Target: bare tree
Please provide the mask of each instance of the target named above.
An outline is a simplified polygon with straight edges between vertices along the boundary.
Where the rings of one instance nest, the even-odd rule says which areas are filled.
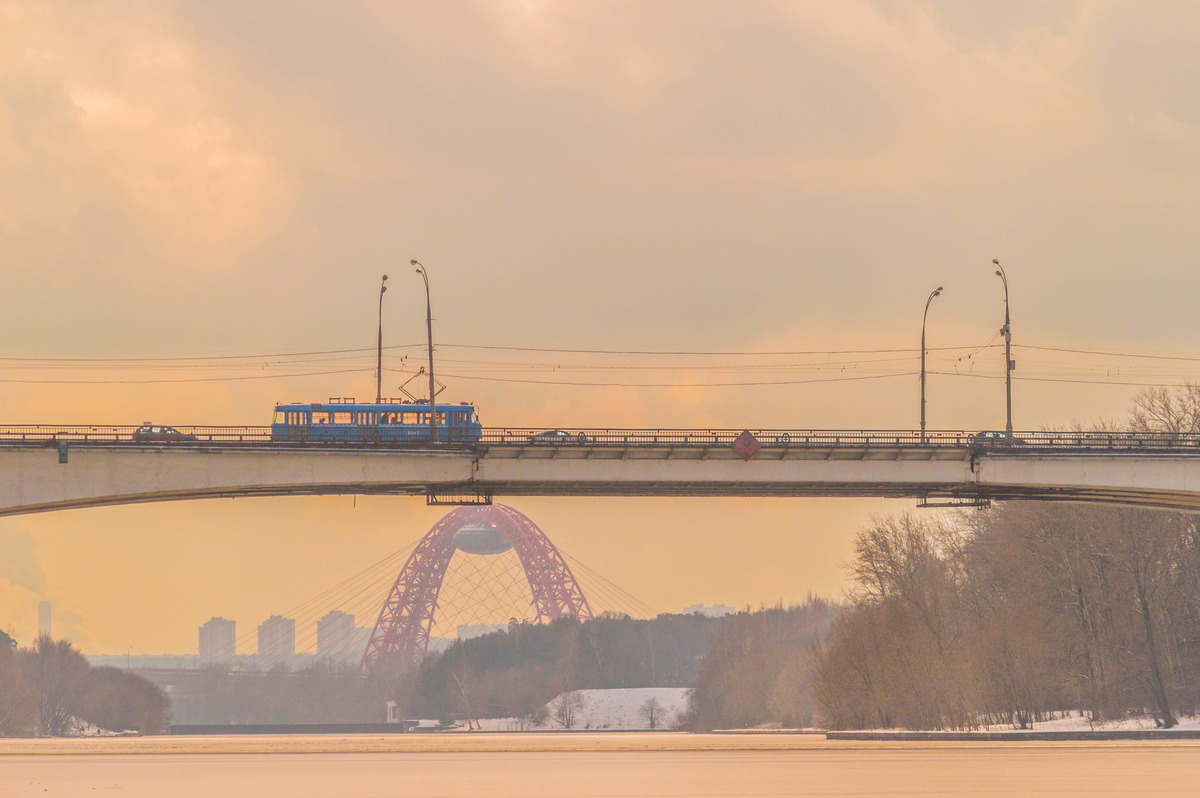
[[[570,729],[574,727],[579,713],[584,707],[586,703],[581,693],[575,690],[568,690],[559,694],[551,703],[550,709],[552,718],[565,729]]]
[[[1200,432],[1200,384],[1188,382],[1177,388],[1154,387],[1144,389],[1136,395],[1129,416],[1131,426],[1137,431],[1172,433]]]
[[[664,709],[656,697],[651,697],[642,703],[638,710],[639,714],[647,723],[650,729],[656,729],[662,720]]]
[[[474,716],[474,706],[472,700],[472,695],[474,683],[474,675],[463,660],[459,666],[451,670],[450,675],[453,682],[453,692],[460,706],[468,725],[468,730],[473,730],[477,726]]]
[[[37,641],[34,648],[20,651],[26,682],[31,685],[37,699],[38,728],[41,734],[59,737],[67,733],[89,670],[87,660],[66,641],[55,641],[43,634]]]
[[[18,736],[32,732],[34,709],[36,703],[35,698],[26,680],[26,675],[20,667],[15,640],[5,632],[0,631],[0,736]]]

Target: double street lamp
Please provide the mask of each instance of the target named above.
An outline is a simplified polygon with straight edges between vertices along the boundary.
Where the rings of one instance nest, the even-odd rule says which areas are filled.
[[[929,296],[926,303],[923,318],[921,340],[921,357],[920,380],[921,397],[920,406],[920,423],[921,443],[926,444],[926,323],[929,307],[933,299],[941,294],[943,288],[939,285]]]
[[[1016,366],[1011,354],[1011,323],[1009,305],[1009,295],[1006,275],[997,258],[992,260],[996,268],[995,274],[1001,278],[1004,289],[1005,313],[1004,323],[1000,331],[1005,340],[1006,417],[1006,436],[1011,440],[1013,436],[1012,411],[1012,372]],[[933,299],[941,294],[943,288],[940,286],[927,297],[922,323],[920,379],[921,395],[920,418],[920,431],[922,444],[927,443],[926,434],[926,323],[929,307]]]

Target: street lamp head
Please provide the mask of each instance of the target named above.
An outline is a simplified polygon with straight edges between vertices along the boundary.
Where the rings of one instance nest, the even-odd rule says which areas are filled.
[[[999,260],[994,258],[992,261],[995,265],[999,266]]]
[[[389,275],[385,274],[383,275],[382,276],[382,281],[385,282],[388,280],[388,276]]]
[[[410,261],[410,265],[415,265],[413,266],[419,265],[419,262],[415,259],[411,259]]]
[[[939,296],[943,290],[943,287],[939,286],[934,292],[933,296]]]

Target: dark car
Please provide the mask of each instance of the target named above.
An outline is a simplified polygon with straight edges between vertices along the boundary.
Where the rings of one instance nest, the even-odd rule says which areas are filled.
[[[156,425],[146,422],[131,434],[131,439],[136,443],[177,443],[197,441],[198,439],[196,435],[181,432],[170,426]]]
[[[559,429],[554,429],[533,434],[528,439],[530,443],[541,444],[585,444],[590,442],[591,440],[588,436],[582,433],[572,433]]]

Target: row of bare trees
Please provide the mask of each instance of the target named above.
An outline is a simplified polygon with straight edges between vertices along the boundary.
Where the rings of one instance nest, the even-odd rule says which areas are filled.
[[[926,728],[967,727],[1000,722],[1023,727],[1056,711],[1083,709],[1098,721],[1133,714],[1152,714],[1161,727],[1174,726],[1179,713],[1194,713],[1200,703],[1200,537],[1194,517],[1174,513],[1107,507],[1010,503],[989,511],[953,519],[906,515],[878,518],[858,536],[853,567],[855,610],[837,620],[816,664],[816,693],[825,722],[836,728],[889,727]]]
[[[169,704],[167,696],[151,683],[133,674],[111,668],[91,668],[85,657],[65,641],[56,641],[44,635],[28,648],[18,648],[11,637],[0,632],[0,736],[61,736],[73,732],[77,719],[108,730],[159,733],[165,729]]]
[[[722,728],[745,728],[775,722],[786,727],[809,727],[813,725],[814,706],[810,682],[810,655],[824,639],[841,608],[830,601],[810,596],[803,604],[785,608],[781,606],[737,613],[722,619],[704,656],[689,703],[686,726],[696,732]]]
[[[1195,713],[1200,705],[1200,517],[1180,513],[1094,505],[1010,502],[986,511],[951,518],[905,515],[878,518],[858,535],[852,567],[854,609],[836,622],[815,664],[815,688],[824,723],[837,728],[890,727],[927,728],[970,727],[996,722],[1025,726],[1056,711],[1080,709],[1101,721],[1133,714],[1153,716],[1160,727],[1173,727],[1179,715]],[[1127,422],[1133,429],[1175,433],[1200,432],[1200,385],[1175,390],[1153,389],[1138,395]]]

